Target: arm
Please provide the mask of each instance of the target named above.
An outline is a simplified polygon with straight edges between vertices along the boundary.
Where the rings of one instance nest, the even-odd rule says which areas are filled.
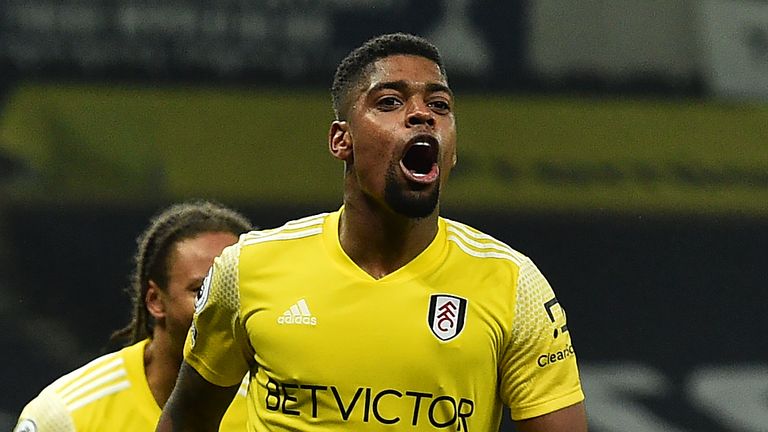
[[[230,387],[220,387],[206,380],[184,360],[181,367],[176,385],[167,403],[163,409],[156,432],[197,431],[218,431],[219,425],[224,414],[238,390],[240,384]]]
[[[521,264],[516,293],[514,317],[511,328],[511,338],[500,360],[501,383],[500,394],[505,403],[511,408],[511,416],[524,432],[560,432],[569,431],[582,432],[586,430],[586,424],[583,401],[584,397],[580,382],[576,360],[576,353],[571,340],[565,313],[548,282],[531,261],[527,260]]]
[[[587,432],[587,424],[586,415],[583,403],[581,402],[574,405],[540,416],[515,422],[515,427],[518,432]]]
[[[214,264],[204,282],[195,307],[195,312],[184,348],[184,357],[176,384],[158,422],[156,432],[195,431],[217,431],[222,418],[238,390],[244,376],[248,371],[251,354],[245,352],[249,348],[247,337],[239,319],[240,310],[238,280],[238,249],[226,248],[220,257],[215,259]]]

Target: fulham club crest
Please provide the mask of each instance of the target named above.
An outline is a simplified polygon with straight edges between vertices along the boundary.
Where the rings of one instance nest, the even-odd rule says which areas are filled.
[[[442,341],[448,341],[458,336],[464,328],[468,300],[456,296],[444,294],[433,294],[430,299],[428,319],[428,325],[435,336]]]

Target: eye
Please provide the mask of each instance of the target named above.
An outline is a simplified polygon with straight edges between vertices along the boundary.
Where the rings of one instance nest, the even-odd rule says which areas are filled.
[[[451,109],[451,108],[450,104],[446,101],[442,100],[435,100],[437,101],[433,101],[428,104],[434,111],[440,114],[448,113]]]
[[[384,110],[393,110],[401,106],[402,106],[402,102],[398,98],[394,96],[386,96],[379,99],[377,103],[378,107]]]
[[[199,283],[194,283],[189,285],[191,286],[188,286],[188,290],[193,293],[197,296],[201,292],[202,288],[202,281]]]

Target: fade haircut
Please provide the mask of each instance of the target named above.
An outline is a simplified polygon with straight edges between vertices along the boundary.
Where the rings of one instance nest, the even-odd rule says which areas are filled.
[[[335,73],[331,89],[332,103],[335,116],[337,120],[346,120],[347,112],[349,106],[351,93],[367,73],[371,64],[380,59],[395,55],[403,54],[420,56],[432,61],[438,66],[443,77],[447,80],[447,75],[438,49],[429,41],[421,37],[409,34],[399,33],[380,35],[371,39],[349,53],[340,63]]]
[[[155,323],[146,306],[145,300],[150,281],[154,281],[163,292],[167,289],[171,258],[177,244],[205,233],[231,233],[237,236],[254,228],[245,216],[220,204],[211,201],[197,200],[173,205],[157,213],[151,220],[149,225],[137,239],[138,246],[134,259],[134,269],[130,280],[131,284],[127,291],[132,299],[133,311],[131,321],[127,326],[113,333],[110,342],[127,341],[127,345],[136,343],[152,335]]]

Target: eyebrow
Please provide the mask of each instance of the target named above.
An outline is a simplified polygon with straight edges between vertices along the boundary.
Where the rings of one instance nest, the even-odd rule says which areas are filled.
[[[370,88],[368,92],[371,93],[382,90],[390,89],[405,93],[410,86],[408,82],[404,80],[393,81],[381,82]],[[426,90],[430,93],[443,92],[447,93],[453,98],[453,92],[446,84],[431,82],[426,84]]]

